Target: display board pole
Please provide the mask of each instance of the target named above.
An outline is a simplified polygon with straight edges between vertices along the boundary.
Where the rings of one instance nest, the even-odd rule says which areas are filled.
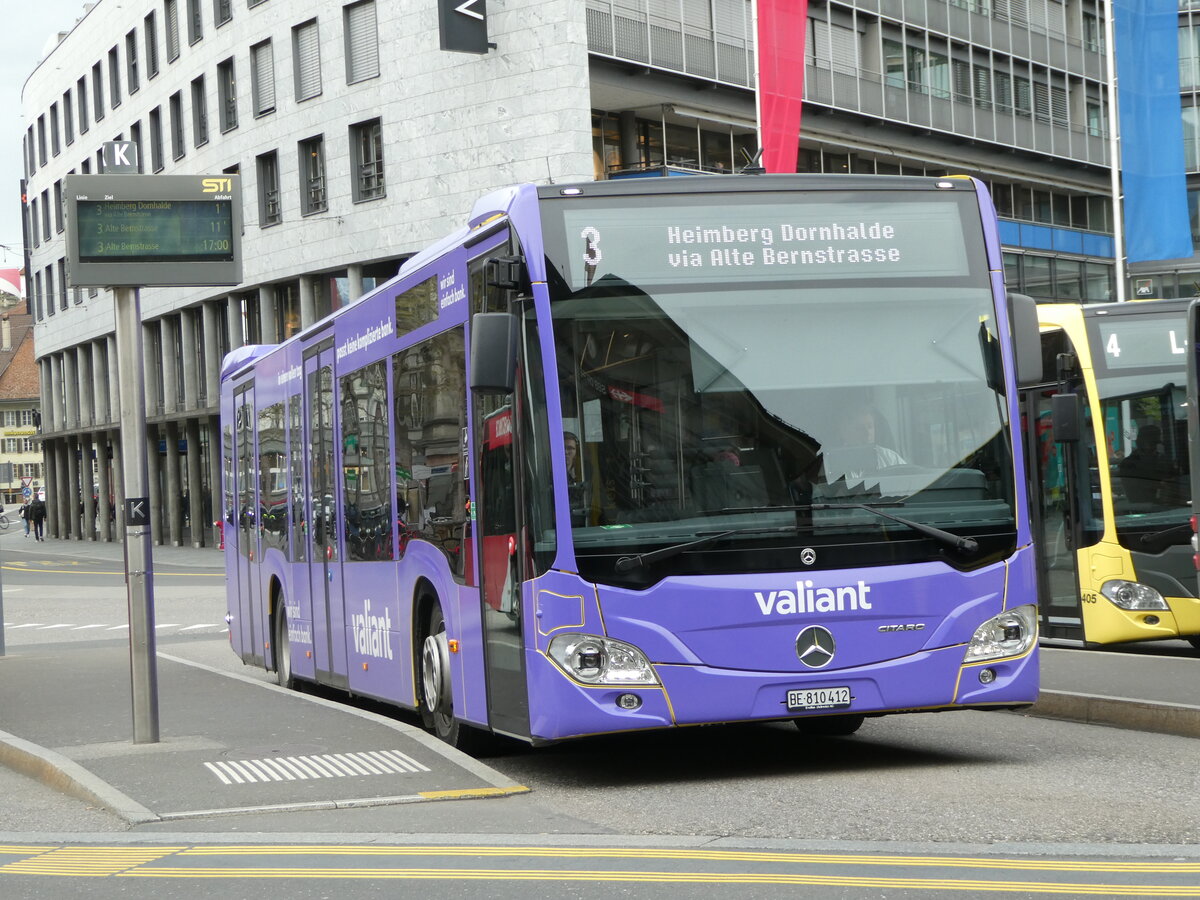
[[[159,741],[159,725],[153,590],[152,552],[148,496],[145,385],[140,297],[136,287],[117,287],[113,289],[115,299],[115,326],[121,411],[122,455],[125,492],[125,549],[128,604],[134,743],[155,743]]]

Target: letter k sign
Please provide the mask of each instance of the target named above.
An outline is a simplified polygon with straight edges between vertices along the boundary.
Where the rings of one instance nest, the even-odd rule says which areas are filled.
[[[136,145],[130,141],[111,141],[102,143],[102,157],[105,174],[137,174],[137,160]]]

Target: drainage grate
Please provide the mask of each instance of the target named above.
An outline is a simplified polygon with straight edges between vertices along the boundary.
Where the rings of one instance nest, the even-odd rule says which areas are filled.
[[[209,770],[226,785],[378,775],[407,774],[430,771],[430,769],[403,753],[393,750],[382,750],[335,754],[267,758],[203,763]]]

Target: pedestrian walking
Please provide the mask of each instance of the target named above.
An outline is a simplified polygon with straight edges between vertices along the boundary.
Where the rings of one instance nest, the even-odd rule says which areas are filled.
[[[24,537],[27,538],[30,536],[30,528],[31,524],[29,514],[29,501],[22,502],[19,513],[24,525]]]
[[[30,503],[28,515],[32,519],[34,535],[37,541],[44,541],[43,532],[43,526],[46,515],[46,507],[44,502],[39,496]]]

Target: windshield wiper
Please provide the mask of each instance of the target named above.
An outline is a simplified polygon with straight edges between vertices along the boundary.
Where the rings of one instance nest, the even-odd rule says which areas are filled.
[[[1191,524],[1183,524],[1166,528],[1157,532],[1142,535],[1139,540],[1142,545],[1152,545],[1161,542],[1167,545],[1175,543],[1184,544],[1192,533]]]
[[[829,504],[817,503],[811,505],[810,509],[819,510],[848,509],[860,509],[906,526],[919,533],[932,538],[950,548],[971,556],[978,551],[978,542],[973,538],[961,536],[929,525],[899,516],[867,504]]]
[[[624,573],[635,568],[675,556],[688,551],[711,545],[733,535],[784,533],[795,532],[793,527],[786,528],[754,528],[736,529],[709,534],[696,540],[668,546],[643,554],[621,557],[615,562],[615,572]]]

